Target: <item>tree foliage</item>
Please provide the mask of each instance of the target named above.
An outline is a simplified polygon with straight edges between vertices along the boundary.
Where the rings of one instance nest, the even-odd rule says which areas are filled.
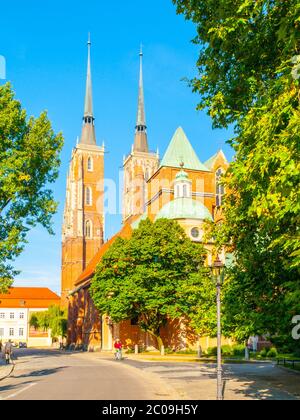
[[[300,153],[299,67],[300,59],[300,6],[298,0],[283,1],[279,0],[174,0],[178,10],[197,25],[197,35],[194,41],[201,49],[198,65],[199,76],[190,82],[194,91],[200,94],[199,109],[207,109],[215,127],[226,127],[233,122],[235,129],[235,138],[230,141],[236,153],[224,181],[227,192],[225,207],[226,222],[214,232],[220,246],[233,244],[235,252],[235,263],[231,271],[225,301],[227,328],[241,340],[251,334],[267,332],[290,336],[292,316],[300,313],[300,293],[299,272],[300,260],[299,221],[300,199],[299,195]]]
[[[51,334],[52,338],[65,337],[67,333],[67,311],[55,305],[50,307],[47,311],[41,311],[32,313],[30,320],[30,326],[40,330],[47,331],[51,328]]]
[[[55,135],[45,111],[37,118],[32,117],[28,119],[25,110],[21,108],[21,103],[15,99],[14,94],[9,84],[0,86],[0,288],[3,292],[10,285],[16,272],[13,268],[12,262],[22,251],[26,242],[27,231],[37,224],[41,224],[52,234],[51,217],[55,213],[57,206],[52,193],[48,186],[55,181],[58,175],[59,159],[59,153],[62,147],[63,141],[61,134]]]
[[[161,329],[166,324],[167,319],[177,319],[184,317],[192,319],[193,325],[197,324],[198,309],[205,300],[208,306],[206,285],[209,273],[204,267],[205,250],[201,245],[192,243],[186,236],[184,231],[177,222],[164,219],[159,220],[153,223],[148,219],[142,223],[129,240],[118,238],[103,257],[98,267],[91,286],[91,294],[96,307],[101,314],[107,314],[116,322],[133,319],[138,319],[138,324],[143,331],[148,332],[157,339],[159,348],[162,344]],[[213,301],[211,306],[215,307]],[[199,328],[204,328],[202,324]]]

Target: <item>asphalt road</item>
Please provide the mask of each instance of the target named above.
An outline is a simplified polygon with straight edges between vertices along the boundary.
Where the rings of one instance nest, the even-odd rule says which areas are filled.
[[[0,400],[144,400],[156,400],[177,398],[159,380],[151,375],[117,361],[111,360],[112,356],[107,354],[106,359],[93,358],[88,355],[64,353],[52,350],[36,350],[22,349],[15,351],[16,361],[16,366],[12,376],[0,383]]]
[[[51,350],[38,350],[22,349],[16,351],[16,366],[12,376],[0,382],[0,400],[117,400],[216,400],[216,366],[196,363],[178,363],[161,361],[153,362],[148,362],[139,357],[128,356],[121,362],[114,361],[112,354],[98,353],[70,353]],[[226,400],[300,400],[300,375],[286,370],[279,369],[275,364],[269,363],[252,364],[223,365],[224,395]]]

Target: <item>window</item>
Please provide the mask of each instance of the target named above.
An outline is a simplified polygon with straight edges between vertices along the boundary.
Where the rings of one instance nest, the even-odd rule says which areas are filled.
[[[0,319],[5,319],[5,313],[0,313]]]
[[[223,172],[221,168],[217,170],[216,175],[216,203],[217,207],[218,207],[222,206],[224,193],[225,193],[224,186],[221,182],[222,182],[222,178]]]
[[[88,160],[88,171],[91,171],[89,172],[93,171],[93,161],[91,157],[89,157]]]
[[[23,337],[24,335],[24,329],[23,328],[19,328],[19,337]]]
[[[195,229],[194,227],[191,231],[191,235],[194,239],[198,239],[200,237],[200,233],[199,229],[195,227]]]
[[[92,205],[92,191],[90,187],[86,187],[86,205]]]
[[[14,313],[10,313],[10,319],[14,319]]]
[[[92,237],[92,222],[88,220],[87,222],[86,220],[85,229],[85,234],[86,238],[91,239]]]
[[[0,328],[0,340],[4,335],[4,328]]]
[[[188,194],[187,193],[187,185],[183,185],[183,197],[186,198]]]
[[[9,336],[12,337],[14,336],[14,328],[10,328],[9,331]]]
[[[22,311],[19,316],[20,319],[24,319],[25,315]]]

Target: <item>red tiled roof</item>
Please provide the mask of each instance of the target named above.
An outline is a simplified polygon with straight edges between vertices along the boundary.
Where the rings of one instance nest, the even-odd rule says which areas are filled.
[[[126,238],[130,238],[132,231],[131,225],[128,223],[124,225],[122,229],[107,242],[103,245],[95,256],[90,262],[82,274],[81,274],[76,283],[76,286],[79,286],[94,275],[96,268],[104,254],[105,254],[118,237],[128,239]]]
[[[47,288],[42,288],[20,287],[11,287],[8,293],[6,294],[0,294],[0,299],[4,298],[9,299],[16,299],[20,298],[27,299],[60,299],[60,297],[49,289]]]
[[[0,294],[0,307],[6,307],[13,308],[11,307],[38,308],[47,308],[52,305],[60,303],[60,297],[49,289],[47,288],[13,287],[5,294]]]

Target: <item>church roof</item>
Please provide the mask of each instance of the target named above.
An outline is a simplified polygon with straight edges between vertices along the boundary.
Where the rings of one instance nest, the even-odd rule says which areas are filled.
[[[192,219],[205,220],[207,219],[213,221],[212,216],[206,206],[199,201],[194,200],[191,198],[176,198],[168,203],[160,210],[155,219],[156,220],[163,218],[171,219],[175,220],[184,219]]]
[[[226,162],[228,162],[223,151],[221,150],[220,150],[203,164],[210,170],[212,170],[217,158],[218,158],[219,155],[222,154],[225,161]]]
[[[87,280],[89,280],[94,274],[98,264],[103,256],[108,250],[113,243],[115,242],[118,237],[123,238],[128,238],[131,236],[132,230],[131,225],[127,224],[123,226],[121,230],[102,246],[100,249],[90,262],[86,268],[80,276],[76,282],[76,286],[80,285]]]
[[[208,172],[208,169],[201,163],[196,154],[183,129],[180,126],[176,131],[161,162],[161,167],[165,166],[170,167],[180,168],[180,164],[184,163],[185,170],[186,169],[204,171]]]
[[[144,214],[137,218],[139,219],[135,220],[132,224],[131,222],[131,227],[133,230],[138,229],[139,226],[141,221],[146,220],[148,216],[146,212]]]

